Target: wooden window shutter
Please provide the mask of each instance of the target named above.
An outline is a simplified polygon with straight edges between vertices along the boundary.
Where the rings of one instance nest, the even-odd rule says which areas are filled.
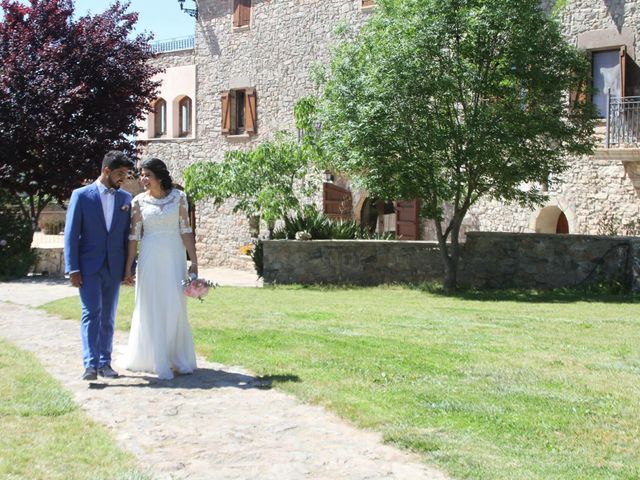
[[[412,200],[398,200],[396,203],[396,238],[399,240],[419,240],[419,229],[420,225],[419,214],[420,204],[418,199]]]
[[[226,135],[230,133],[231,127],[231,111],[230,92],[226,91],[222,93],[221,98],[222,125],[222,134]]]
[[[251,21],[251,16],[252,0],[242,0],[243,6],[243,12],[241,20],[241,26],[249,26]]]
[[[241,12],[243,1],[241,0],[234,0],[233,9],[233,27],[238,27],[240,26],[240,22]]]
[[[255,134],[257,129],[257,125],[256,92],[255,88],[249,88],[245,90],[245,132],[249,134]]]
[[[251,6],[252,0],[234,0],[233,23],[233,27],[241,27],[250,25],[251,13]]]
[[[623,97],[627,96],[626,91],[626,81],[627,63],[627,59],[626,46],[622,46],[620,49],[620,61],[619,59],[620,67],[620,96]]]
[[[331,218],[338,219],[347,220],[352,218],[352,196],[351,191],[333,184],[325,182],[323,185],[323,211],[325,215]]]

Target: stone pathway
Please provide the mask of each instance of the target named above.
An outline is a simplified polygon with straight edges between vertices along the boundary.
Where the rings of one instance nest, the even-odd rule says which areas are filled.
[[[301,403],[292,396],[269,388],[268,382],[261,381],[239,367],[229,367],[198,359],[198,370],[192,375],[178,377],[170,381],[160,381],[153,376],[121,371],[125,375],[118,379],[88,383],[80,380],[80,340],[77,322],[62,320],[30,307],[61,297],[76,294],[75,290],[58,281],[46,280],[0,284],[0,335],[21,348],[35,353],[46,369],[74,395],[77,402],[90,417],[109,428],[121,447],[136,454],[142,469],[156,479],[220,480],[224,479],[279,480],[320,479],[334,480],[395,479],[399,480],[446,479],[446,475],[422,463],[418,457],[383,444],[379,435],[357,429],[320,407]],[[126,344],[126,333],[116,332],[114,357],[116,370]]]

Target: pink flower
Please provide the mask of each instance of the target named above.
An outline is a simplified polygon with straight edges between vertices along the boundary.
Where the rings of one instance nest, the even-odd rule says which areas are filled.
[[[196,298],[202,302],[204,297],[208,294],[210,288],[215,288],[217,285],[207,280],[195,278],[191,280],[187,279],[182,282],[184,294],[188,297],[192,298]]]
[[[0,247],[2,247],[6,246],[8,242],[4,239],[3,239],[1,240],[0,241]]]

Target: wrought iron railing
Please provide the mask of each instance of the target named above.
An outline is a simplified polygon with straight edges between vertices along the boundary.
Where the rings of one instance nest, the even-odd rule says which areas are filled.
[[[195,45],[195,36],[192,36],[176,38],[165,40],[153,42],[151,44],[151,48],[154,53],[163,53],[184,50],[193,49]]]
[[[612,146],[623,147],[627,146],[636,147],[640,146],[640,96],[618,97],[614,97],[609,94],[607,100],[606,128],[605,137],[605,147],[608,148]]]

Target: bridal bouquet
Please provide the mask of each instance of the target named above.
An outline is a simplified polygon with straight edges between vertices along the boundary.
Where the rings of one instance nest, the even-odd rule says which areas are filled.
[[[211,281],[195,277],[193,274],[191,277],[184,280],[182,282],[184,294],[188,297],[192,298],[196,298],[202,302],[204,297],[209,293],[209,289],[218,287],[218,285]]]

